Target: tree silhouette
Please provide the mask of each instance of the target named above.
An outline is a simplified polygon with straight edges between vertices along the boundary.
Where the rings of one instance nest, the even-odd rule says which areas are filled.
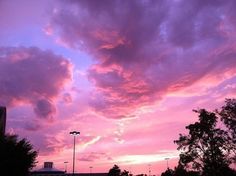
[[[174,176],[174,171],[171,169],[167,168],[167,170],[160,175],[162,176]]]
[[[228,130],[229,139],[227,139],[231,142],[229,143],[231,148],[233,152],[231,156],[231,160],[232,158],[233,162],[236,162],[236,99],[226,99],[225,103],[227,104],[225,105],[224,105],[220,111],[218,110],[216,111],[227,128]]]
[[[178,150],[181,150],[180,159],[180,164],[188,168],[195,170],[200,171],[201,175],[206,176],[226,176],[227,173],[231,173],[232,170],[229,168],[230,162],[231,164],[230,156],[232,152],[231,142],[228,133],[224,130],[217,127],[218,118],[215,113],[206,111],[205,109],[195,110],[195,112],[199,114],[199,121],[194,123],[187,126],[186,129],[188,129],[189,133],[188,135],[184,135],[180,134],[179,140],[174,141],[178,146]]]
[[[181,176],[236,176],[236,171],[229,167],[232,163],[236,164],[236,99],[226,99],[225,105],[218,109],[213,112],[208,111],[204,109],[194,110],[194,112],[198,113],[198,121],[185,127],[188,131],[187,135],[180,134],[179,139],[174,141],[178,146],[178,150],[181,151],[180,155],[179,164],[173,171],[168,169],[161,174],[164,176],[166,175]]]
[[[192,171],[187,171],[184,167],[184,166],[179,163],[177,167],[176,166],[174,170],[167,168],[167,170],[160,175],[162,176],[200,176],[199,173],[200,172]]]
[[[0,167],[1,173],[3,173],[7,176],[26,176],[29,174],[29,170],[33,168],[35,165],[35,161],[37,154],[37,152],[33,150],[33,148],[31,144],[25,139],[18,140],[18,137],[15,135],[8,135],[4,136],[1,136],[0,141]]]
[[[120,166],[114,165],[109,171],[108,176],[120,176],[121,172],[121,171],[119,167]]]
[[[122,171],[120,175],[123,176],[129,176],[129,171],[125,170],[123,171]]]
[[[109,176],[129,176],[129,171],[125,170],[121,172],[121,170],[118,165],[115,165],[109,170],[108,175]]]

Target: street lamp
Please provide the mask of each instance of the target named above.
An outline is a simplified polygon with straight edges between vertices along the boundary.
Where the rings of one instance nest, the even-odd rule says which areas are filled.
[[[168,161],[170,158],[165,158],[165,159],[167,162],[167,170],[169,168]]]
[[[149,172],[149,176],[151,176],[151,164],[148,164]]]
[[[74,176],[74,172],[75,162],[75,142],[76,136],[80,134],[81,133],[77,131],[73,131],[69,133],[74,137],[74,141],[73,154],[73,176]]]
[[[132,175],[132,167],[130,165],[129,170],[130,175]]]
[[[67,171],[67,163],[69,162],[65,161],[64,163],[65,165],[65,174]]]
[[[89,167],[90,171],[90,176],[91,176],[93,167],[91,166]]]

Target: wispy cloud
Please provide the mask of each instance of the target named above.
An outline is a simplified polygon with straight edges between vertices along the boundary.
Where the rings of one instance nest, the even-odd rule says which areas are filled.
[[[129,165],[132,164],[140,164],[151,163],[160,161],[164,161],[166,157],[167,158],[171,159],[176,158],[179,156],[179,153],[175,151],[166,151],[155,154],[137,155],[130,155],[120,156],[116,158],[114,158],[114,160],[121,164]]]

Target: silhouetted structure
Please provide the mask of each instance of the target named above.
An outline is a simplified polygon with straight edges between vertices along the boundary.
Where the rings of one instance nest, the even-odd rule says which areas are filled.
[[[77,176],[108,176],[108,173],[75,173],[74,175]],[[67,173],[69,174],[65,174],[65,176],[73,176],[73,173],[71,174]]]
[[[40,169],[32,172],[31,173],[32,176],[48,176],[46,175],[50,176],[48,175],[52,176],[50,175],[61,176],[65,176],[65,172],[57,169],[53,168],[53,162],[44,162],[44,164],[43,168]]]
[[[0,136],[6,135],[5,134],[6,120],[6,107],[0,107]]]
[[[65,171],[62,171],[57,169],[53,167],[53,162],[44,162],[44,164],[43,168],[31,172],[31,176],[73,176],[73,173],[65,173]],[[108,176],[108,174],[106,173],[74,173],[74,176]]]

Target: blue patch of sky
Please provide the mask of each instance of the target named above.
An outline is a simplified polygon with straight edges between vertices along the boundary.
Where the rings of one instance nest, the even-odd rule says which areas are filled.
[[[216,90],[220,90],[225,89],[223,90],[230,89],[236,89],[234,87],[236,84],[236,76],[234,76],[229,79],[224,80],[223,82],[216,87],[215,88]]]
[[[44,34],[43,30],[37,26],[26,26],[16,29],[10,29],[1,32],[0,37],[1,35],[0,46],[1,47],[16,47],[20,46],[31,47],[37,47],[44,50],[51,50],[56,54],[61,55],[65,57],[70,59],[70,61],[74,64],[77,69],[83,70],[87,70],[93,63],[92,57],[87,54],[78,50],[67,48],[61,45],[56,43],[53,38]]]

